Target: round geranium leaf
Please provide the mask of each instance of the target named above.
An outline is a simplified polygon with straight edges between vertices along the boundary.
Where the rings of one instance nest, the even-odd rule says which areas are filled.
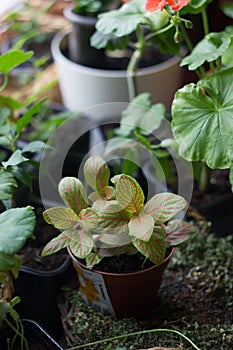
[[[233,68],[218,73],[198,82],[197,84],[189,84],[178,91],[172,105],[172,127],[174,136],[179,146],[179,154],[188,161],[204,161],[211,168],[228,168],[232,165],[233,159],[233,139],[232,135],[233,125]]]

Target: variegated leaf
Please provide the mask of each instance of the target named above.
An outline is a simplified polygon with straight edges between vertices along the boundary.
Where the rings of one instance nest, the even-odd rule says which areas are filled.
[[[144,194],[142,189],[135,179],[130,176],[126,175],[121,175],[116,183],[116,198],[122,208],[123,209],[131,214],[137,213],[139,215],[142,210],[144,205]]]
[[[156,227],[149,241],[145,241],[137,239],[133,239],[133,244],[137,249],[140,253],[150,260],[156,265],[157,265],[163,262],[165,256],[166,248],[166,244],[164,238],[165,234],[165,230],[161,227]]]
[[[98,156],[91,156],[86,162],[84,166],[84,175],[87,182],[90,186],[102,196],[104,195],[104,189],[107,185],[108,186],[110,174],[110,171],[107,165],[107,164],[102,157]]]
[[[80,213],[81,226],[86,230],[90,230],[95,228],[98,224],[99,222],[99,218],[96,212],[91,208],[86,208],[88,209],[83,209]]]
[[[68,229],[64,231],[59,235],[51,240],[43,249],[41,253],[41,256],[47,256],[55,253],[62,249],[67,247],[69,246],[71,241],[72,241],[73,234],[77,232],[78,234],[78,230]]]
[[[74,177],[65,177],[60,181],[58,189],[59,193],[65,204],[71,208],[78,216],[80,212],[80,211],[88,207],[88,202],[86,190],[81,181]]]
[[[88,255],[85,260],[86,262],[86,266],[88,269],[92,269],[94,265],[98,264],[102,259],[97,253],[92,253],[88,254]]]
[[[145,214],[141,213],[143,214],[138,215],[138,216],[131,219],[128,226],[129,228],[129,233],[130,235],[135,237],[144,241],[148,241],[150,238],[153,232],[154,224],[154,220],[152,216]]]
[[[82,259],[86,258],[91,251],[93,247],[94,243],[94,240],[92,234],[89,232],[84,230],[80,230],[78,233],[78,234],[73,235],[72,240],[69,245],[70,249],[74,256],[79,258]]]
[[[167,221],[187,206],[187,204],[186,200],[182,197],[178,195],[171,193],[166,192],[164,193],[160,193],[153,196],[145,206],[144,212],[147,214],[152,216],[157,224],[161,224]]]
[[[166,245],[174,246],[178,245],[189,239],[192,234],[197,231],[197,227],[193,225],[183,221],[179,220],[171,220],[166,227],[165,241],[169,244]]]
[[[102,211],[99,213],[99,217],[98,232],[102,232],[106,233],[115,234],[119,233],[128,232],[128,227],[129,217],[128,213],[123,210],[122,210],[117,201],[109,201],[104,204],[106,205],[101,208]]]
[[[113,200],[115,197],[115,188],[111,186],[106,186],[104,189],[105,199],[108,200]]]
[[[48,209],[43,212],[43,216],[46,222],[53,225],[55,227],[59,229],[64,229],[73,228],[78,223],[79,219],[79,218],[72,209],[66,207],[58,206],[60,207],[56,207]]]
[[[98,199],[93,203],[92,208],[95,210],[99,213],[114,213],[122,211],[122,210],[117,201],[115,200],[111,200],[107,201],[104,199]]]
[[[122,246],[116,247],[112,247],[106,244],[106,245],[103,244],[99,250],[99,256],[103,258],[104,257],[109,257],[122,254],[126,254],[130,251],[132,255],[132,249],[131,251],[132,244],[130,244]]]
[[[118,234],[103,234],[99,236],[99,240],[102,242],[115,247],[123,246],[128,244],[132,242],[132,237],[131,237],[126,233],[122,233]]]

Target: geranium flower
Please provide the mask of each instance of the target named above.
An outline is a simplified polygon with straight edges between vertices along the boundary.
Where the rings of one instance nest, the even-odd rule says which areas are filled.
[[[150,12],[152,12],[156,10],[163,10],[166,4],[171,7],[172,10],[177,11],[181,9],[185,6],[191,1],[189,0],[147,0],[146,3],[145,8]]]

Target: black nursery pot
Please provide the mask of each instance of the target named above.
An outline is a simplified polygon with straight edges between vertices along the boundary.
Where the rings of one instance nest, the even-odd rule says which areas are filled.
[[[68,37],[68,54],[70,59],[75,62],[84,66],[93,67],[93,63],[95,68],[103,68],[104,64],[104,49],[96,49],[90,45],[90,38],[95,31],[95,26],[97,21],[97,17],[93,17],[76,14],[73,10],[73,6],[67,6],[64,10],[64,17],[72,23],[72,29]]]
[[[64,350],[48,332],[38,323],[33,320],[27,319],[23,319],[22,321],[24,328],[25,333],[25,337],[28,341],[29,349],[38,350]],[[0,350],[8,350],[7,343],[7,339],[11,339],[14,335],[14,332],[8,327],[2,327],[0,334]],[[20,350],[19,340],[17,340],[12,350]]]
[[[200,213],[209,221],[211,222],[211,226],[212,230],[217,236],[221,237],[226,236],[229,234],[233,234],[233,222],[232,218],[233,214],[233,193],[229,192],[221,196],[207,204],[199,205],[197,208]]]
[[[15,295],[19,296],[21,299],[20,303],[15,307],[22,318],[29,318],[38,322],[43,326],[55,337],[60,337],[63,332],[59,308],[58,306],[57,299],[61,286],[73,276],[73,267],[70,258],[68,257],[58,269],[50,271],[40,271],[24,266],[21,267],[19,276],[15,281],[14,288],[15,286]]]

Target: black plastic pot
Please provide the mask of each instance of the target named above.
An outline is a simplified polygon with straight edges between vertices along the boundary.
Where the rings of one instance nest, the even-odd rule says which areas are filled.
[[[27,319],[23,319],[22,322],[24,326],[25,336],[28,342],[29,348],[31,350],[64,350],[49,333],[38,323],[33,320]],[[11,339],[14,335],[13,331],[8,327],[2,326],[0,334],[0,350],[8,350],[7,343],[7,339]],[[15,347],[11,350],[20,350],[20,346],[19,341],[16,341]]]
[[[23,266],[21,267],[19,276],[15,281],[15,295],[17,295],[21,298],[21,302],[16,307],[17,310],[22,318],[29,318],[38,322],[48,330],[54,337],[60,337],[63,331],[57,299],[61,286],[71,279],[74,273],[70,258],[68,256],[64,263],[60,267],[55,270],[49,271],[39,271]]]
[[[94,64],[96,68],[103,68],[104,62],[104,49],[96,49],[90,45],[90,38],[95,31],[95,25],[97,21],[97,17],[91,17],[77,14],[73,10],[73,6],[67,6],[64,10],[64,17],[72,23],[72,29],[68,37],[68,51],[70,59],[75,62],[82,65],[90,67]]]
[[[229,234],[233,234],[233,218],[232,220],[233,212],[233,193],[229,192],[221,196],[207,204],[204,204],[197,206],[198,211],[209,221],[211,222],[211,231],[218,236],[226,236]]]

